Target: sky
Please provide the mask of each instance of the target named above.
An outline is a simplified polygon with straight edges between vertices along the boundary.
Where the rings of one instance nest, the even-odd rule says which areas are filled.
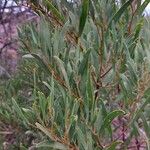
[[[147,7],[146,6],[145,13],[147,13],[149,16],[150,14],[150,1]]]

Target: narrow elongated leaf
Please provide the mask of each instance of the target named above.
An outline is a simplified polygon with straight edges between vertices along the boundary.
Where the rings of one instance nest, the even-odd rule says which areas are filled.
[[[35,58],[30,54],[25,54],[21,57],[23,58],[30,59]]]
[[[64,144],[62,144],[58,142],[51,143],[47,142],[43,142],[39,143],[34,147],[39,148],[47,148],[51,149],[49,148],[60,150],[68,150],[68,147],[63,145]]]
[[[115,150],[118,145],[123,143],[121,142],[123,141],[114,141],[116,142],[112,142],[111,145],[105,150]]]
[[[88,77],[87,86],[87,95],[90,100],[90,105],[94,107],[93,104],[94,106],[93,101],[94,97],[94,93],[93,90],[94,92],[93,87],[92,80],[90,74],[91,73],[88,73]]]
[[[52,140],[54,140],[50,132],[47,128],[43,127],[42,125],[37,122],[35,124],[39,130],[40,129],[44,134],[45,132],[45,136],[46,135]]]
[[[90,132],[88,132],[87,135],[87,140],[88,146],[88,150],[92,150],[93,148],[93,141],[92,136]]]
[[[63,61],[59,58],[60,57],[54,56],[55,60],[58,62],[58,66],[60,69],[62,73],[64,78],[69,91],[71,92],[71,87],[70,89],[69,81],[67,73],[63,64],[64,64]]]
[[[139,109],[137,109],[137,110],[133,115],[133,117],[131,123],[132,125],[140,115],[141,112],[142,114],[142,112],[146,106],[147,105],[150,103],[150,94],[146,99],[144,103],[141,105]]]
[[[29,120],[34,120],[35,119],[35,115],[34,111],[26,108],[22,108],[23,113],[25,117]]]
[[[88,51],[84,54],[84,57],[80,65],[79,66],[79,74],[82,75],[83,75],[86,70],[87,70],[89,57],[90,53],[90,50]]]
[[[46,116],[47,104],[47,100],[42,92],[38,92],[39,102],[40,107],[43,119],[42,117],[42,119],[45,120]]]
[[[96,120],[94,124],[94,128],[95,126],[96,132],[97,130],[99,134],[99,132],[103,121],[103,118],[101,110],[100,109],[97,111]]]
[[[136,68],[136,66],[130,61],[127,62],[127,67],[129,70],[130,75],[131,79],[131,82],[134,84],[136,84],[138,79]]]
[[[46,71],[49,75],[50,72],[47,66],[43,60],[39,55],[35,54],[32,53],[31,55],[36,59],[41,67],[41,68],[45,69],[43,70]]]
[[[49,12],[50,10],[53,14],[54,15],[59,19],[64,22],[64,17],[53,5],[50,1],[46,0],[43,1],[45,2],[43,2],[47,8]]]
[[[117,21],[118,23],[118,21],[126,9],[130,6],[133,1],[134,0],[128,0],[128,1],[124,3],[120,9],[115,13],[110,21],[109,25],[109,27],[113,20],[116,24]]]
[[[143,124],[144,130],[145,130],[148,137],[150,140],[150,134],[149,130],[150,132],[150,127],[145,116],[143,115],[145,114],[141,114],[141,118],[143,122]]]
[[[145,0],[142,5],[140,5],[137,9],[136,14],[141,15],[147,6],[150,2],[150,0]]]
[[[82,131],[78,126],[76,129],[79,141],[79,142],[85,150],[87,150],[86,136],[85,136]]]
[[[134,40],[135,40],[139,37],[141,29],[142,29],[143,25],[143,20],[140,20],[140,21],[137,25],[135,29],[135,31]]]
[[[21,109],[18,105],[14,98],[12,98],[12,102],[16,112],[17,112],[17,114],[20,118],[21,119],[22,119],[25,124],[25,126],[28,122],[27,118],[26,118]]]
[[[37,40],[37,36],[36,38],[35,32],[34,32],[32,27],[28,27],[30,28],[30,30],[32,37],[33,42],[36,44],[38,43]]]
[[[93,2],[94,1],[90,0],[89,8],[90,14],[93,20],[95,19],[95,12],[96,14],[95,9],[93,3]]]
[[[123,82],[125,90],[129,92],[133,91],[132,90],[132,84],[131,84],[129,79],[123,74],[120,74],[120,76]],[[128,92],[128,94],[129,94],[129,93]]]
[[[79,36],[81,36],[85,25],[88,14],[89,8],[89,0],[83,0],[82,5],[82,10],[80,18],[79,27]]]
[[[102,130],[108,127],[113,120],[114,119],[119,116],[124,114],[126,113],[122,110],[115,110],[111,112],[105,117],[105,118],[103,123],[101,129]]]

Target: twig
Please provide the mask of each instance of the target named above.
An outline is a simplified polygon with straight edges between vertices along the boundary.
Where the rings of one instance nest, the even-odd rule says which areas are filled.
[[[111,66],[107,71],[100,76],[102,79],[112,68]]]
[[[12,42],[7,42],[9,43],[4,44],[2,48],[0,48],[0,55],[1,55],[4,48],[12,44]]]

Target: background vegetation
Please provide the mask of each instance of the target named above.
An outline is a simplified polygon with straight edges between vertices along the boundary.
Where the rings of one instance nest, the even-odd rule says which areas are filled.
[[[6,130],[10,129],[14,133],[9,135],[12,144],[8,146],[11,149],[59,149],[64,150],[68,149],[77,150],[91,150],[102,149],[106,150],[127,149],[139,150],[140,149],[149,149],[150,127],[149,103],[150,101],[150,71],[149,65],[150,61],[149,42],[150,31],[149,18],[142,15],[143,11],[150,1],[146,0],[142,5],[140,1],[126,0],[121,0],[118,5],[115,0],[89,0],[77,1],[73,3],[65,1],[51,1],[47,0],[37,1],[27,1],[31,7],[39,16],[37,22],[25,24],[18,29],[20,44],[20,50],[22,53],[22,58],[15,76],[3,83],[1,93],[0,122],[2,130]],[[2,141],[9,136],[2,137]]]

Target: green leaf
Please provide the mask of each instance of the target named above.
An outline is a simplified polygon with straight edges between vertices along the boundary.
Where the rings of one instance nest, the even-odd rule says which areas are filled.
[[[93,20],[95,19],[95,13],[96,13],[93,2],[94,1],[90,0],[89,8],[90,14]]]
[[[135,85],[136,85],[138,78],[137,74],[136,65],[135,66],[134,62],[131,61],[133,60],[127,62],[127,67],[129,71],[131,79],[131,82]]]
[[[28,120],[27,119],[23,113],[21,109],[13,97],[12,100],[12,101],[14,108],[17,113],[17,115],[21,118],[19,119],[23,119],[22,120],[25,124],[26,126],[28,124]]]
[[[125,90],[129,93],[128,94],[130,93],[131,95],[132,87],[131,82],[130,81],[125,74],[120,74],[120,78],[122,79],[124,86]]]
[[[88,146],[88,150],[92,150],[93,148],[93,141],[92,137],[91,132],[87,132],[87,140]]]
[[[150,132],[150,127],[148,123],[147,118],[143,115],[145,114],[141,114],[141,118],[143,122],[143,126],[146,134],[149,139],[150,139],[150,133],[149,130]]]
[[[135,31],[134,40],[138,39],[138,38],[140,34],[140,32],[143,26],[143,19],[139,20],[141,21],[136,25]]]
[[[34,32],[32,27],[30,25],[29,29],[30,27],[31,36],[32,34],[32,39],[35,44],[38,44],[36,34],[35,36],[35,32]]]
[[[43,2],[47,8],[49,12],[50,10],[53,14],[54,15],[59,19],[64,22],[64,20],[65,20],[63,15],[54,7],[50,1],[46,0],[43,1],[45,2]]]
[[[84,54],[83,59],[79,66],[79,74],[82,76],[87,70],[88,66],[89,56],[91,51],[89,50]]]
[[[49,74],[50,73],[51,73],[47,66],[47,65],[44,61],[39,55],[32,53],[31,55],[37,60],[41,68],[43,68],[43,70]]]
[[[42,125],[37,122],[35,124],[37,127],[39,129],[52,140],[54,140],[50,132],[47,128],[42,126]]]
[[[144,109],[150,102],[150,94],[145,100],[143,104],[139,107],[140,108],[136,110],[136,111],[133,115],[132,119],[130,120],[132,120],[131,123],[132,124],[136,121]]]
[[[111,143],[111,145],[105,150],[115,150],[117,146],[118,145],[124,143],[121,141],[115,141]]]
[[[141,15],[147,6],[150,2],[150,0],[144,0],[143,4],[138,7],[136,11],[136,14]]]
[[[81,36],[85,25],[88,14],[89,8],[89,0],[83,0],[82,5],[82,10],[80,18],[79,27],[79,38]]]
[[[104,121],[101,128],[101,131],[108,127],[111,123],[113,120],[114,119],[119,116],[122,115],[126,114],[125,113],[123,110],[115,110],[111,112],[104,118]]]
[[[36,144],[35,148],[48,148],[51,149],[49,148],[60,150],[68,150],[68,147],[58,142],[51,143],[49,142],[41,142],[37,144]]]
[[[148,98],[150,95],[150,87],[149,87],[145,89],[144,94],[144,98]]]
[[[45,122],[46,117],[47,105],[47,100],[43,93],[42,92],[38,92],[39,104],[39,106],[41,110],[42,116],[42,118]]]
[[[118,21],[127,8],[130,6],[133,1],[134,0],[128,0],[128,1],[124,3],[120,9],[115,13],[109,23],[109,27],[114,20],[115,24],[117,21],[118,23]]]
[[[35,118],[35,114],[34,111],[26,108],[22,108],[22,110],[24,114],[24,115],[28,120],[32,120],[32,122]]]
[[[87,89],[87,98],[90,99],[90,103],[88,103],[92,106],[91,107],[93,106],[94,108],[94,90],[91,77],[90,72],[88,72],[88,76],[87,87],[86,85]]]
[[[84,149],[85,150],[87,150],[87,145],[85,137],[86,139],[86,137],[82,131],[79,127],[76,127],[76,131],[78,136],[78,140],[79,144],[81,144]]]
[[[59,57],[55,56],[54,57],[58,64],[58,66],[60,69],[62,73],[64,78],[69,91],[70,93],[71,91],[71,90],[68,77],[67,73],[64,66],[64,63]]]
[[[100,130],[100,129],[103,122],[103,118],[101,110],[99,109],[98,111],[97,109],[96,120],[94,124],[94,127],[99,134]]]

